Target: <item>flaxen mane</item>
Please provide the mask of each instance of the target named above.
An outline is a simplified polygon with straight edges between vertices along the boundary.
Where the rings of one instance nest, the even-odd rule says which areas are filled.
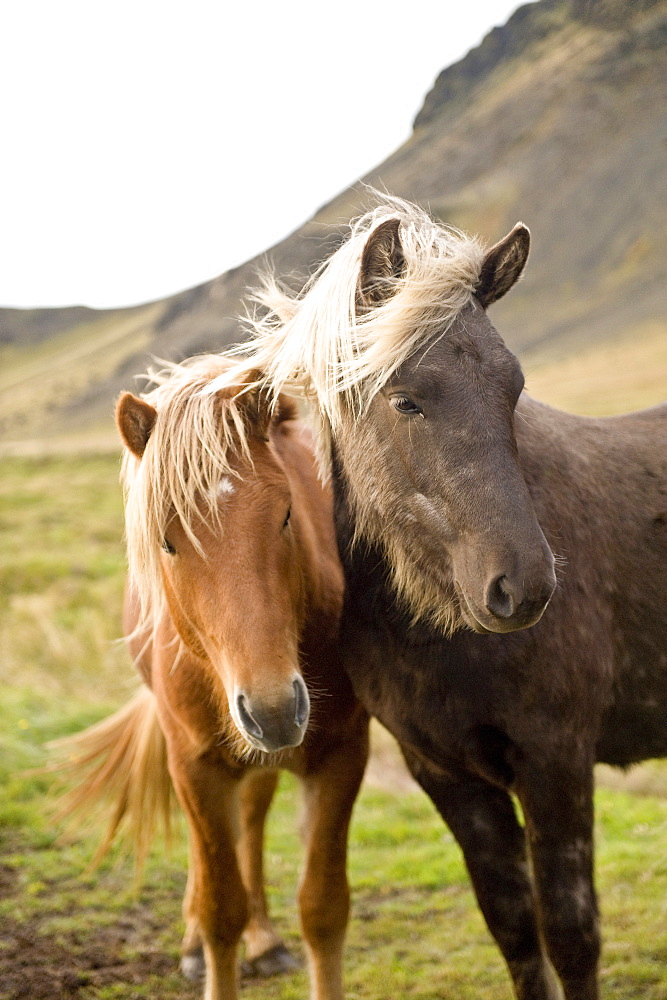
[[[296,294],[281,288],[272,276],[266,276],[254,296],[260,313],[245,320],[252,339],[239,350],[252,353],[251,366],[266,373],[262,384],[272,386],[276,394],[283,386],[312,400],[323,419],[321,448],[325,465],[329,432],[339,425],[344,407],[353,406],[358,413],[415,350],[435,335],[444,333],[469,301],[478,282],[485,250],[480,240],[435,222],[425,211],[398,198],[378,194],[381,203],[351,225],[350,237]],[[359,278],[363,251],[370,233],[388,220],[400,218],[400,237],[404,260],[400,275],[386,278],[386,293],[379,304],[358,310]],[[212,386],[224,384],[225,375]]]
[[[125,525],[130,580],[140,602],[141,614],[139,628],[146,628],[156,621],[164,601],[160,569],[160,554],[169,520],[176,515],[194,546],[201,552],[195,531],[197,521],[205,518],[217,521],[220,512],[217,503],[207,504],[207,497],[216,498],[220,482],[226,476],[238,476],[238,461],[250,463],[249,439],[253,429],[251,396],[239,393],[238,383],[214,394],[201,391],[230,369],[230,361],[222,356],[204,355],[180,364],[170,364],[149,375],[156,387],[142,397],[158,411],[144,455],[139,461],[127,448],[123,459],[121,477],[125,495]]]

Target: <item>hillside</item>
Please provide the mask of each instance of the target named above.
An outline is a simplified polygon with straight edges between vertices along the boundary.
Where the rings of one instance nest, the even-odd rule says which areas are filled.
[[[363,180],[426,205],[439,217],[495,241],[521,218],[533,231],[533,252],[522,288],[494,308],[494,319],[510,346],[518,352],[544,399],[563,370],[581,381],[582,367],[592,373],[602,358],[611,410],[659,400],[667,383],[667,184],[667,0],[543,0],[520,8],[504,27],[495,29],[461,61],[441,72],[418,115],[410,139]],[[239,336],[234,316],[259,261],[251,261],[213,281],[170,298],[130,310],[0,310],[0,433],[6,440],[93,426],[108,427],[112,398],[122,387],[133,387],[132,375],[146,367],[148,355],[179,357],[205,349],[219,349]],[[347,220],[365,206],[366,193],[360,185],[344,192],[320,210],[312,220],[269,252],[278,273],[303,275],[337,243]],[[625,398],[618,375],[643,358]],[[582,392],[554,400],[578,408]]]

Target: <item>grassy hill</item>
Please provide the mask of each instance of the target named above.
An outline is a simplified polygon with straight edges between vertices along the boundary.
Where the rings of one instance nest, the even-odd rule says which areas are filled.
[[[667,167],[667,0],[545,0],[522,8],[461,61],[441,73],[418,116],[410,139],[363,180],[426,205],[439,217],[495,241],[520,218],[532,228],[534,247],[526,278],[519,289],[493,309],[494,321],[527,367],[529,388],[542,398],[583,412],[595,402],[597,412],[613,412],[656,402],[665,395],[667,320],[667,200],[664,196]],[[145,369],[150,355],[180,357],[205,349],[220,349],[240,336],[235,320],[246,285],[252,283],[257,261],[251,261],[206,284],[161,301],[129,310],[0,310],[0,434],[5,441],[72,435],[83,427],[110,434],[111,401],[120,389],[135,386],[132,375]],[[304,275],[337,244],[350,217],[361,211],[368,196],[361,185],[343,192],[270,253],[279,274]],[[390,71],[386,81],[378,81],[377,100],[390,99],[391,87],[401,84]]]

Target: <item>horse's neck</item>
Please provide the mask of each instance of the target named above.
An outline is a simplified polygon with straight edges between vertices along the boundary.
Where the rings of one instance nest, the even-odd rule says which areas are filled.
[[[333,526],[333,513],[329,504],[324,505],[317,503],[300,515],[307,517],[309,522],[307,529],[300,531],[300,559],[304,585],[306,624],[313,622],[322,633],[336,632],[342,609],[343,589],[343,573],[339,558]],[[297,529],[307,527],[302,524]]]
[[[333,527],[332,509],[329,503],[322,504],[321,499],[301,513],[301,518],[308,518],[309,524],[295,525],[300,541],[300,560],[303,577],[304,617],[300,646],[302,652],[304,676],[310,683],[323,684],[330,692],[339,690],[343,674],[340,662],[340,623],[343,607],[343,573],[338,554]],[[318,500],[309,493],[307,500]],[[319,490],[320,486],[317,482],[314,487]]]
[[[299,427],[295,425],[295,433],[285,436],[280,444],[280,451],[292,486],[293,496],[299,496],[293,510],[293,526],[297,539],[299,563],[304,585],[305,607],[305,631],[313,625],[323,638],[336,634],[342,609],[343,579],[333,522],[333,505],[330,491],[324,488],[318,479],[310,440],[302,435]]]

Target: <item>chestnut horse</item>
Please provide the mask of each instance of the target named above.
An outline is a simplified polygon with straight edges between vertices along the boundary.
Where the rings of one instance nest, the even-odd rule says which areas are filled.
[[[521,275],[529,250],[529,231],[521,224],[492,249],[434,222],[423,210],[397,199],[386,198],[354,226],[350,237],[297,296],[268,280],[259,295],[266,311],[255,320],[248,367],[260,366],[274,392],[289,383],[312,400],[320,426],[323,462],[332,472],[338,539],[347,581],[343,616],[344,662],[358,698],[398,739],[409,768],[436,805],[460,844],[483,915],[505,958],[519,1000],[556,1000],[598,1000],[599,921],[593,874],[593,766],[596,760],[622,766],[667,753],[667,406],[609,419],[588,419],[559,412],[523,394],[522,371],[488,318],[486,308],[508,291]],[[553,550],[563,559],[562,578],[555,590]],[[526,825],[519,823],[512,796],[520,801]]]
[[[233,1000],[237,995],[237,944],[244,935],[247,958],[263,973],[293,964],[268,920],[262,875],[263,822],[277,782],[277,766],[295,772],[303,783],[306,801],[306,861],[299,896],[302,929],[308,954],[313,1000],[342,1000],[342,950],[349,905],[346,865],[347,829],[367,758],[368,721],[340,665],[338,635],[343,580],[335,542],[330,495],[317,478],[308,430],[297,420],[293,404],[282,396],[271,409],[258,391],[235,385],[207,395],[201,390],[229,367],[224,359],[212,356],[173,366],[143,399],[126,392],[117,405],[117,423],[126,448],[123,470],[130,583],[126,614],[130,645],[145,684],[139,695],[115,716],[63,743],[76,753],[75,769],[93,764],[92,774],[73,794],[69,804],[87,804],[110,786],[119,802],[110,835],[128,811],[145,854],[149,816],[169,804],[170,778],[188,820],[191,865],[184,907],[183,971],[195,979],[205,960],[206,1000]]]

